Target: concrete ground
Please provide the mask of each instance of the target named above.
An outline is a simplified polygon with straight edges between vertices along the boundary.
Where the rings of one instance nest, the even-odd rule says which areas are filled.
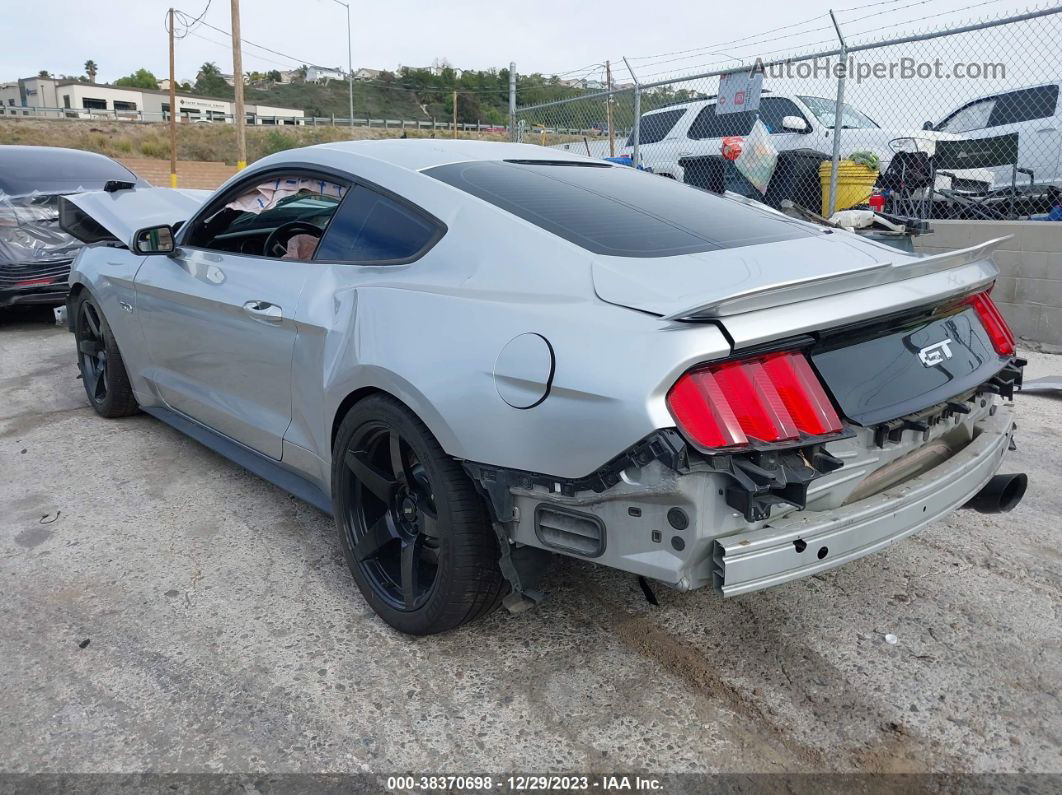
[[[888,550],[824,575],[724,602],[709,589],[683,594],[661,590],[659,608],[648,605],[632,576],[561,559],[550,574],[547,602],[517,617],[503,612],[441,638],[411,639],[394,633],[367,609],[343,562],[331,520],[145,415],[113,422],[95,417],[77,380],[71,336],[50,324],[47,313],[22,312],[0,319],[0,771],[472,772],[679,771],[1062,771],[1062,558],[1060,554],[1062,399],[1020,395],[1018,448],[1004,468],[1030,473],[1030,494],[1013,514],[988,516],[962,511]],[[1062,373],[1062,357],[1030,353],[1027,377]]]

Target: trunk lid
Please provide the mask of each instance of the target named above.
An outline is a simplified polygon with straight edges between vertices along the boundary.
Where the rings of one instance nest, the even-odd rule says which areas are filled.
[[[844,415],[859,425],[870,426],[917,413],[972,391],[992,378],[1006,365],[1008,358],[998,355],[975,309],[960,304],[952,311],[890,322],[888,326],[829,335],[808,351],[811,361]]]
[[[147,187],[118,190],[112,192],[98,191],[63,196],[60,200],[60,226],[65,231],[83,242],[91,243],[112,239],[129,248],[135,232],[149,227],[161,225],[174,225],[191,217],[212,195],[212,191]]]
[[[917,257],[843,233],[836,234],[650,261],[610,260],[593,264],[594,285],[602,299],[662,316],[665,321],[717,323],[731,340],[735,354],[760,350],[765,344],[788,340],[803,347],[842,414],[857,425],[873,426],[926,410],[977,388],[1002,370],[1010,357],[998,355],[977,313],[959,299],[989,286],[999,272],[987,257],[1000,240],[930,257]]]

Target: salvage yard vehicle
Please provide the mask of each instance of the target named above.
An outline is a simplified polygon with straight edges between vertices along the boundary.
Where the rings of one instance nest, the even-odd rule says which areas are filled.
[[[0,308],[18,304],[62,304],[67,295],[67,278],[73,257],[82,244],[58,227],[58,198],[61,194],[102,189],[108,182],[118,181],[124,184],[136,184],[140,179],[119,163],[100,154],[63,148],[0,145]]]
[[[641,114],[639,146],[641,164],[660,175],[685,182],[688,164],[706,156],[719,156],[724,138],[749,136],[756,121],[763,122],[775,150],[786,151],[807,149],[827,153],[832,152],[836,107],[834,99],[764,90],[757,110],[717,114],[715,97],[667,105]],[[850,104],[843,104],[841,118],[845,153],[860,150],[872,152],[879,158],[881,174],[885,172],[895,151],[903,149],[933,153],[936,140],[959,140],[965,137],[951,131],[881,127],[872,119]],[[941,181],[943,186],[970,189],[988,189],[994,175],[988,169],[960,169],[954,171],[954,177]],[[552,148],[600,157],[608,155],[607,142],[585,143],[558,144]],[[616,143],[616,155],[633,153],[633,131],[627,139]]]
[[[1031,172],[1030,182],[1062,185],[1062,104],[1059,100],[1061,82],[1054,82],[1004,91],[972,100],[946,115],[937,125],[927,121],[924,129],[948,133],[961,134],[964,138],[973,140],[1014,133],[1018,135],[1018,166]],[[1001,167],[993,170],[994,184],[1003,186],[1011,184],[1011,169]]]
[[[441,140],[336,142],[275,154],[240,172],[209,197],[162,189],[88,193],[64,200],[63,228],[98,233],[74,264],[68,312],[87,397],[100,416],[119,417],[141,409],[333,515],[351,574],[370,605],[388,624],[410,634],[442,632],[485,614],[502,601],[515,610],[540,598],[538,579],[552,552],[611,566],[682,590],[710,586],[731,597],[821,572],[871,553],[967,503],[988,511],[1010,510],[1024,494],[1025,475],[995,476],[1015,434],[1011,395],[1022,374],[1011,333],[988,295],[998,271],[989,259],[994,243],[921,259],[838,230],[807,224],[746,200],[712,194],[628,168],[529,145]]]

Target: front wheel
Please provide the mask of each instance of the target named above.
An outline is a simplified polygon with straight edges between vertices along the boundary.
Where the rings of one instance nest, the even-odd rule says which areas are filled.
[[[89,402],[99,416],[110,418],[127,416],[138,412],[138,407],[115,338],[98,304],[88,292],[82,292],[74,302],[74,334],[78,352],[78,365]]]
[[[377,394],[357,403],[342,421],[333,450],[332,477],[333,505],[343,552],[357,585],[372,608],[391,626],[410,635],[427,635],[448,631],[488,613],[498,605],[506,587],[498,565],[499,551],[484,503],[460,465],[446,454],[424,424],[399,401]]]

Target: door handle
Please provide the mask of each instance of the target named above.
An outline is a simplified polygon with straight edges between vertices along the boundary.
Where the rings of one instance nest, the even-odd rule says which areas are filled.
[[[281,307],[266,301],[254,300],[248,301],[243,304],[244,311],[257,320],[273,324],[280,323],[283,319],[283,311]]]

